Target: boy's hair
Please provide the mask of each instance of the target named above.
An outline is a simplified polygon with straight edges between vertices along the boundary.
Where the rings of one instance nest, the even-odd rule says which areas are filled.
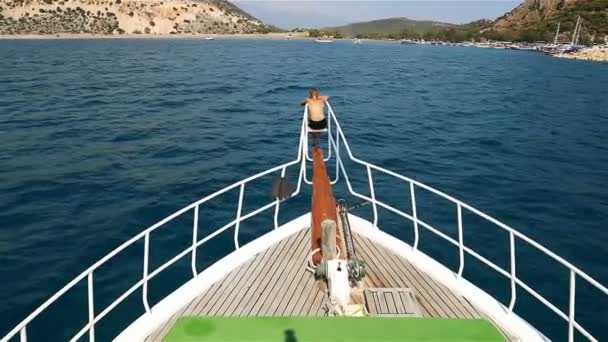
[[[312,98],[313,94],[313,93],[317,93],[318,96],[319,92],[317,88],[311,88],[309,93],[309,97]]]

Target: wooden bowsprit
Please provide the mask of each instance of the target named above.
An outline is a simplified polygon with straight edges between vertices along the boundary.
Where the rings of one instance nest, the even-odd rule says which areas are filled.
[[[342,246],[342,235],[339,229],[337,229],[337,216],[336,201],[334,196],[324,160],[323,153],[320,147],[316,146],[313,151],[312,207],[311,233],[312,239],[312,251],[319,249],[319,252],[313,254],[312,259],[314,266],[319,265],[324,259],[333,258],[339,254],[338,259],[345,259],[346,254]],[[333,235],[327,233],[333,230],[336,241],[323,241],[324,234]],[[329,227],[333,224],[333,228]]]

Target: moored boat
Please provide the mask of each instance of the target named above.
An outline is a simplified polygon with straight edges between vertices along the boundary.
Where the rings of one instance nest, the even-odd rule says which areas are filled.
[[[325,37],[317,38],[316,37],[315,42],[322,43],[333,43],[334,41],[334,37],[332,36],[323,36]]]

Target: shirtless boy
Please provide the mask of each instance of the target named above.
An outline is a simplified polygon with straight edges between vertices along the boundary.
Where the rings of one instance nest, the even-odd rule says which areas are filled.
[[[309,95],[307,99],[306,99],[300,103],[303,106],[308,104],[308,127],[313,130],[322,130],[327,128],[327,118],[325,118],[325,101],[329,100],[329,96],[323,96],[319,95],[319,90],[316,88],[312,88]],[[319,143],[319,132],[313,132],[313,142],[315,146]]]
[[[308,104],[309,128],[315,130],[322,130],[327,128],[327,122],[324,111],[325,103],[329,98],[328,96],[320,96],[318,89],[312,88],[309,93],[309,97],[302,101],[301,104],[303,106]]]

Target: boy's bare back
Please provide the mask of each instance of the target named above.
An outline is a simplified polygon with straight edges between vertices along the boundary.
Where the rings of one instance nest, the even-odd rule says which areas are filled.
[[[324,119],[325,115],[324,111],[325,103],[329,97],[326,96],[320,96],[316,99],[308,98],[307,100],[309,115],[309,119],[313,121],[320,121]]]
[[[303,105],[306,104],[308,105],[309,120],[317,122],[325,119],[325,115],[324,111],[325,103],[329,98],[328,96],[320,96],[318,89],[312,88],[309,97],[305,99],[302,103]]]

